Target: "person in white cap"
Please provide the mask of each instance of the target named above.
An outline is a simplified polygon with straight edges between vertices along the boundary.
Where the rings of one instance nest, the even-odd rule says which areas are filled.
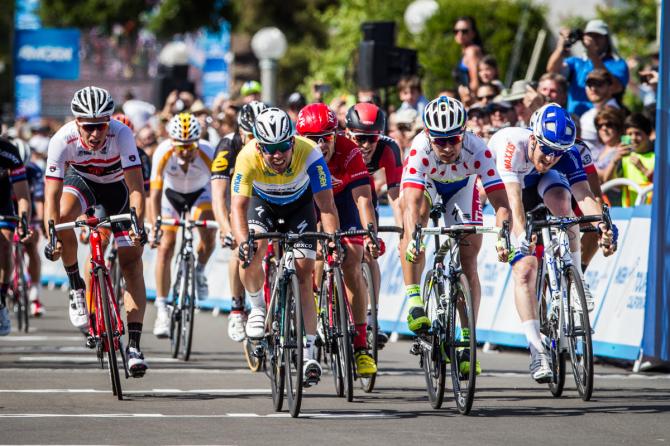
[[[587,53],[580,57],[566,57],[569,53],[571,45],[569,40],[570,32],[564,29],[560,32],[557,47],[550,57],[547,67],[547,72],[560,73],[565,75],[569,82],[568,97],[568,112],[580,116],[593,106],[587,97],[585,89],[587,76],[594,68],[603,68],[610,72],[614,80],[612,92],[616,97],[623,92],[629,80],[629,72],[625,61],[616,53],[611,41],[607,24],[601,20],[592,20],[587,23],[581,41]]]

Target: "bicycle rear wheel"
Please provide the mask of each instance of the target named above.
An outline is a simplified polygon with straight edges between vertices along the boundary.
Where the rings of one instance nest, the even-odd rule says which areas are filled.
[[[339,364],[338,370],[341,376],[343,388],[343,393],[348,402],[353,400],[353,351],[352,338],[349,329],[349,323],[350,319],[346,301],[347,297],[343,283],[341,272],[339,269],[334,269],[334,298],[335,296],[334,308],[335,340],[337,348]]]
[[[17,251],[18,255],[14,267],[14,276],[12,293],[14,301],[14,309],[17,321],[18,331],[28,333],[29,329],[29,316],[30,306],[28,294],[28,289],[24,273],[23,254],[21,251]]]
[[[122,388],[121,387],[119,370],[116,355],[117,343],[115,342],[116,334],[120,335],[117,325],[117,321],[112,309],[112,305],[110,301],[110,290],[106,281],[107,278],[100,268],[97,272],[97,277],[101,300],[105,327],[105,339],[107,350],[107,355],[113,392],[119,400],[123,400]],[[123,352],[118,352],[123,355]]]
[[[464,274],[460,274],[458,282],[452,285],[448,315],[449,320],[448,341],[450,348],[452,387],[457,408],[461,414],[466,415],[470,413],[474,398],[476,383],[476,326],[470,287]],[[463,329],[469,329],[469,339],[464,339]]]
[[[283,286],[284,281],[280,280],[277,285],[272,291],[273,296],[271,300],[271,305],[268,309],[271,316],[270,327],[270,333],[267,339],[268,343],[268,353],[270,365],[270,374],[273,405],[274,410],[278,412],[282,409],[284,398],[285,372],[284,357],[280,340],[282,335],[281,326],[281,322],[284,303],[281,298],[281,294],[280,290]]]
[[[432,269],[426,275],[422,293],[426,314],[433,324],[431,333],[424,338],[430,344],[430,348],[421,347],[421,362],[424,373],[429,400],[432,408],[438,409],[442,406],[445,388],[446,362],[446,352],[443,344],[440,340],[442,336],[440,335],[446,330],[444,316],[438,316],[438,309],[440,305],[439,297],[444,293],[444,284],[441,279],[436,279],[433,275]]]
[[[546,337],[547,348],[549,356],[550,364],[553,374],[553,379],[548,384],[550,391],[554,397],[559,397],[562,395],[565,383],[566,361],[566,354],[560,349],[560,325],[558,312],[559,308],[552,308],[551,302],[552,298],[549,285],[549,276],[545,273],[538,279],[539,293],[540,298],[538,305],[539,318],[541,331]]]
[[[378,365],[378,329],[377,306],[377,291],[375,289],[370,268],[368,264],[364,262],[361,266],[364,280],[366,284],[368,295],[368,303],[370,310],[369,323],[367,329],[369,332],[368,341],[368,347],[377,367]],[[376,378],[376,373],[372,375],[364,377],[360,376],[360,383],[364,392],[369,393],[374,389]]]
[[[195,302],[196,297],[195,292],[195,274],[194,261],[193,257],[189,257],[187,264],[187,292],[184,296],[181,315],[182,323],[182,357],[184,361],[188,361],[192,350],[193,332],[194,328]]]
[[[177,358],[179,354],[182,334],[182,327],[184,302],[188,287],[187,265],[186,261],[180,254],[177,261],[178,269],[175,283],[173,286],[173,293],[171,305],[171,310],[170,332],[169,336],[171,344],[171,354],[173,358]]]
[[[301,406],[303,385],[303,326],[301,302],[298,281],[296,275],[291,275],[290,281],[287,288],[286,303],[284,310],[284,346],[283,351],[286,370],[286,390],[289,412],[293,418],[299,415]]]
[[[567,319],[568,334],[567,338],[574,379],[581,398],[586,402],[591,399],[593,388],[593,356],[590,320],[585,296],[583,282],[576,268],[573,264],[565,271],[567,284],[569,309]]]

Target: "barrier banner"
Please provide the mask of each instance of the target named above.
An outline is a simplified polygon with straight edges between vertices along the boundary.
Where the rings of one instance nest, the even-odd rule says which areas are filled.
[[[56,29],[43,28],[39,29],[16,29],[15,34],[14,52],[15,67],[15,75],[37,75],[43,78],[74,80],[79,79],[79,47],[80,33],[78,29]]]

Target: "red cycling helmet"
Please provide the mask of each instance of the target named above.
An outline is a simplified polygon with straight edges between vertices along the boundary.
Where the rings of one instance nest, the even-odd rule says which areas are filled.
[[[371,103],[357,103],[348,110],[346,117],[346,128],[352,131],[359,133],[379,134],[384,131],[386,122],[385,113],[378,107]]]
[[[119,121],[124,124],[128,127],[134,132],[134,127],[130,119],[126,115],[121,113],[117,113],[112,116],[112,119]]]
[[[298,115],[296,129],[299,135],[311,134],[315,135],[329,133],[335,131],[338,125],[337,118],[334,111],[326,105],[322,103],[314,103],[308,105],[301,109]]]

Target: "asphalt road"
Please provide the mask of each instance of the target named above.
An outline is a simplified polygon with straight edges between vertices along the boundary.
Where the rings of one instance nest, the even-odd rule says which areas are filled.
[[[636,375],[618,367],[598,365],[592,402],[581,402],[569,376],[563,398],[553,398],[545,385],[535,384],[527,374],[528,356],[523,352],[479,353],[484,373],[477,379],[477,392],[471,416],[459,416],[450,398],[439,411],[429,406],[417,358],[409,355],[410,340],[391,343],[381,352],[380,371],[375,392],[366,395],[358,387],[352,404],[335,396],[331,375],[325,375],[320,384],[305,391],[301,418],[292,420],[286,412],[273,412],[269,382],[265,374],[249,372],[240,345],[227,338],[227,318],[204,312],[197,314],[193,359],[187,363],[170,359],[168,342],[150,334],[155,312],[150,306],[142,346],[151,369],[143,379],[123,380],[126,401],[117,401],[111,394],[108,373],[97,366],[94,353],[84,347],[84,338],[69,326],[63,292],[45,290],[43,299],[48,311],[44,319],[34,320],[32,332],[0,338],[0,443],[5,444],[315,444],[381,444],[390,445],[467,444],[571,444],[592,445],[670,443],[670,375]]]

